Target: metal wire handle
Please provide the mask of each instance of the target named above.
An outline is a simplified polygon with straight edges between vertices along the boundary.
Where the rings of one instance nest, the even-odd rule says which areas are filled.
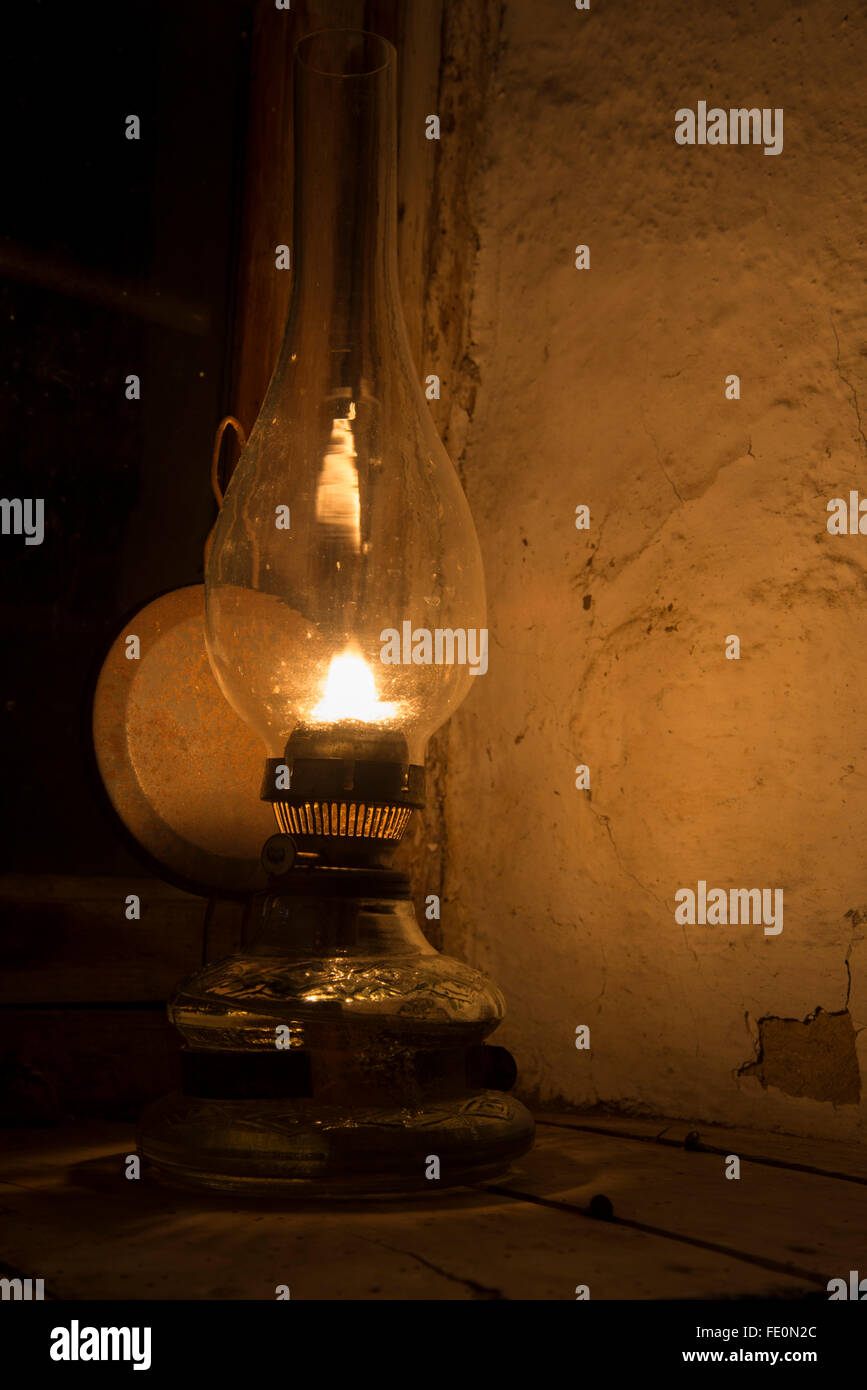
[[[210,477],[212,491],[219,507],[223,505],[224,495],[221,489],[219,479],[219,467],[224,433],[228,425],[232,427],[236,435],[241,451],[246,446],[246,434],[239,420],[231,415],[228,415],[221,420],[216,430],[212,455]]]
[[[224,496],[219,479],[219,468],[223,437],[227,427],[231,426],[234,430],[241,450],[246,446],[246,434],[239,420],[235,417],[228,415],[222,419],[216,430],[210,468],[210,481],[212,492],[220,509],[223,504]],[[216,520],[204,544],[204,562],[206,566],[216,524]]]

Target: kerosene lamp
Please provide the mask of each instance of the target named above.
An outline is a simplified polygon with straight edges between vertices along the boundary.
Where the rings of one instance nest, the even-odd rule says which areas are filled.
[[[141,1150],[162,1175],[183,1183],[238,1192],[329,1195],[436,1189],[492,1175],[531,1145],[534,1122],[509,1093],[509,1054],[483,1042],[503,1016],[502,995],[482,974],[433,950],[416,923],[408,878],[389,864],[414,809],[424,805],[424,744],[472,688],[474,668],[461,658],[467,633],[485,629],[485,594],[479,547],[465,495],[434,428],[410,354],[397,285],[395,50],[382,37],[333,29],[304,38],[295,55],[295,282],[285,338],[264,404],[230,482],[210,545],[206,573],[206,643],[213,672],[226,699],[266,745],[262,797],[274,805],[275,834],[262,849],[269,889],[254,900],[249,945],[182,982],[169,1011],[183,1038],[184,1092],[157,1101],[142,1119]],[[385,634],[407,630],[417,637],[397,660]]]

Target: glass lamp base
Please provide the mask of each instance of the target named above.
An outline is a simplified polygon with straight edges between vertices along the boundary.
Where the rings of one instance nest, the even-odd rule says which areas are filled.
[[[515,1074],[510,1054],[483,1043],[505,1013],[501,992],[479,972],[434,950],[418,927],[404,876],[391,872],[302,867],[287,874],[282,892],[257,899],[258,925],[249,948],[203,968],[179,986],[169,1014],[183,1036],[183,1090],[156,1101],[142,1116],[139,1150],[160,1178],[189,1187],[255,1195],[322,1197],[424,1193],[493,1176],[532,1146],[534,1123],[526,1108],[507,1093]]]
[[[469,1184],[498,1174],[532,1145],[534,1124],[529,1112],[516,1100],[500,1092],[484,1091],[466,1097],[441,1100],[414,1112],[383,1107],[364,1109],[319,1105],[309,1100],[200,1100],[173,1093],[151,1106],[143,1118],[143,1150],[159,1178],[185,1187],[259,1196],[336,1198],[415,1193],[430,1195],[442,1188]]]

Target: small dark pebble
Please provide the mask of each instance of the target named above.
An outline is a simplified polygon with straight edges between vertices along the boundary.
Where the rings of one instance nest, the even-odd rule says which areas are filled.
[[[614,1215],[613,1206],[609,1198],[603,1194],[596,1194],[591,1198],[588,1209],[589,1215],[595,1219],[605,1221],[610,1221],[614,1219]]]

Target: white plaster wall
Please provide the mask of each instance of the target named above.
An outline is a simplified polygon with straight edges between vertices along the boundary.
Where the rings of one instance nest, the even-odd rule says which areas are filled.
[[[461,466],[487,566],[491,663],[451,725],[444,947],[488,971],[506,992],[509,1016],[496,1038],[517,1054],[523,1091],[541,1102],[593,1103],[831,1136],[863,1128],[865,1106],[794,1097],[736,1072],[755,1055],[758,1018],[850,1009],[856,1029],[867,1024],[867,944],[853,909],[867,913],[867,537],[829,537],[825,502],[867,483],[867,157],[865,16],[852,4],[697,6],[689,0],[593,5],[584,13],[562,0],[508,0],[479,179],[473,339],[481,381]],[[708,104],[784,108],[784,152],[775,159],[752,147],[680,147],[673,140],[676,108]],[[674,922],[674,892],[702,878],[711,886],[783,887],[784,931],[765,937],[761,926],[681,927]],[[592,795],[574,789],[576,764],[590,764]],[[575,1025],[591,1025],[591,1052],[575,1050]],[[724,399],[726,374],[741,375],[742,400]],[[591,531],[574,529],[576,504],[591,506]],[[576,244],[591,245],[591,270],[574,269]],[[724,659],[726,635],[740,636],[741,661]]]

